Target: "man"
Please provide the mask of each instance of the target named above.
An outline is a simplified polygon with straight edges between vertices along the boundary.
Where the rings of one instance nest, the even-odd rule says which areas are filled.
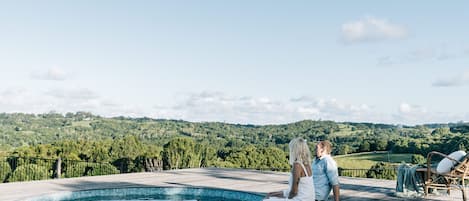
[[[338,176],[338,169],[336,163],[330,154],[332,149],[332,146],[330,142],[326,140],[327,141],[320,141],[316,146],[316,157],[312,163],[313,177],[314,184],[315,190],[315,199],[319,201],[328,200],[329,195],[332,188],[335,201],[340,201],[340,192]]]

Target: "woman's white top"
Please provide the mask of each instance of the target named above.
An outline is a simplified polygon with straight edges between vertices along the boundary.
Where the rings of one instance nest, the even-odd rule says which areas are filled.
[[[263,200],[266,201],[284,201],[282,200],[290,201],[288,200],[297,201],[314,201],[315,199],[315,193],[313,180],[312,175],[308,175],[308,173],[306,169],[302,163],[299,163],[301,166],[306,176],[300,178],[299,182],[298,187],[297,195],[291,199],[287,199],[291,189],[293,177],[291,173],[290,172],[289,183],[289,188],[288,190],[284,190],[284,197],[286,198],[280,198],[272,197],[268,199]]]

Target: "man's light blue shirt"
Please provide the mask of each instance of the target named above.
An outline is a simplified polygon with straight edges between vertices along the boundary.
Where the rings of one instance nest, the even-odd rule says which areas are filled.
[[[330,193],[333,185],[339,185],[338,174],[337,164],[330,155],[325,155],[320,158],[315,158],[312,164],[313,178],[316,196],[315,194],[315,200],[327,200]]]

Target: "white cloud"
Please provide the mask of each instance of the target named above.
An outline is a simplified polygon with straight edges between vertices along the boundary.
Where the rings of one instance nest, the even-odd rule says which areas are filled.
[[[407,29],[401,25],[393,24],[384,19],[380,19],[372,17],[367,17],[357,21],[350,22],[343,24],[341,28],[343,41],[347,43],[368,42],[373,42],[392,39],[401,39],[407,37],[408,33]]]
[[[404,102],[400,104],[397,110],[397,113],[393,115],[393,121],[400,124],[415,125],[419,124],[438,123],[445,123],[456,122],[464,119],[465,121],[469,117],[469,113],[452,114],[447,112],[431,111],[424,107],[419,105],[415,105]]]
[[[232,123],[253,124],[283,124],[308,119],[316,120],[320,119],[325,120],[331,120],[341,122],[367,122],[411,125],[429,123],[440,122],[445,123],[463,119],[469,115],[469,114],[452,114],[441,112],[430,112],[425,107],[404,103],[400,104],[396,113],[382,113],[377,111],[374,107],[367,104],[352,104],[333,98],[316,98],[308,96],[304,96],[283,101],[270,99],[265,97],[242,97],[230,96],[220,92],[203,92],[201,93],[188,94],[180,97],[179,101],[173,107],[160,105],[153,108],[153,112],[149,117],[158,118],[183,119],[188,121],[205,122],[215,121]]]
[[[12,88],[8,88],[0,93],[1,97],[5,98],[3,99],[4,101],[6,97],[10,97],[19,96],[22,94],[24,94],[27,90],[25,88],[19,87],[16,87]],[[0,100],[2,100],[1,98]]]
[[[378,59],[378,65],[390,65],[410,63],[426,61],[439,61],[453,59],[461,58],[465,56],[464,50],[458,49],[460,48],[449,47],[446,45],[439,45],[441,46],[421,48],[413,50],[404,54],[395,56],[384,56]]]
[[[417,122],[422,123],[426,122],[431,121],[430,115],[428,113],[426,108],[417,105],[413,105],[404,102],[399,105],[398,110],[394,117],[396,121],[404,123],[405,122],[410,122],[415,123]]]
[[[318,108],[310,107],[304,107],[300,106],[299,108],[298,106],[297,112],[306,116],[311,115],[318,115],[320,114],[320,110]]]
[[[0,112],[13,112],[36,113],[41,113],[46,112],[51,110],[43,110],[50,106],[54,101],[44,97],[38,96],[38,94],[33,91],[28,90],[25,88],[18,87],[20,88],[14,87],[16,88],[9,88],[0,93]]]
[[[341,102],[335,99],[318,99],[306,96],[298,98],[293,98],[287,101],[272,100],[266,97],[239,97],[231,96],[218,92],[204,92],[197,94],[189,94],[182,98],[171,108],[162,106],[158,106],[154,108],[160,116],[164,114],[177,119],[183,119],[191,121],[222,121],[236,123],[263,124],[274,124],[287,123],[307,119],[327,119],[341,121],[363,120],[372,112],[367,104],[354,105]]]
[[[88,89],[84,88],[80,89],[53,89],[46,92],[45,94],[56,98],[72,100],[88,100],[95,99],[99,97],[96,93]]]
[[[407,103],[401,103],[399,107],[399,113],[402,114],[409,114],[426,113],[426,109],[422,107],[415,105],[411,105]]]
[[[468,118],[469,114],[452,114],[432,112],[421,106],[404,103],[400,104],[395,114],[386,114],[378,112],[374,107],[367,104],[353,104],[333,98],[318,98],[306,96],[284,100],[276,100],[266,97],[231,96],[220,92],[205,92],[180,95],[177,101],[170,105],[158,105],[148,109],[144,106],[120,103],[116,100],[107,99],[88,89],[54,89],[43,93],[22,88],[10,88],[0,92],[0,112],[46,113],[52,111],[61,113],[83,111],[106,117],[124,116],[135,117],[145,117],[169,119],[179,119],[198,122],[221,122],[264,125],[269,124],[283,124],[308,119],[316,120],[320,119],[342,122],[360,122],[412,124],[419,124],[433,122],[450,122]]]
[[[203,93],[188,94],[180,99],[173,107],[165,108],[159,105],[156,109],[162,112],[176,118],[194,121],[226,121],[236,123],[259,123],[267,121],[269,122],[269,119],[278,119],[280,114],[284,109],[282,103],[273,101],[268,98],[235,97],[220,92],[201,92]]]
[[[451,87],[458,86],[469,85],[469,71],[467,71],[459,75],[449,78],[440,79],[432,83],[432,86],[439,87]]]
[[[63,70],[59,68],[55,67],[53,68],[49,68],[47,71],[43,72],[34,72],[31,74],[31,78],[33,79],[44,80],[50,80],[61,81],[66,79],[67,77],[67,73]]]
[[[87,89],[55,89],[44,92],[22,88],[9,88],[0,92],[0,112],[11,112],[34,113],[46,113],[50,111],[55,111],[61,113],[81,111],[89,111],[101,115],[105,115],[115,111],[119,112],[122,107],[117,104],[110,104],[111,101],[100,99],[96,93]]]

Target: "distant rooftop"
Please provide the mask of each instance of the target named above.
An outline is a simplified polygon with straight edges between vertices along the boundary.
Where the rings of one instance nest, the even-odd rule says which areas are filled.
[[[73,191],[108,188],[139,187],[209,187],[259,193],[264,193],[282,190],[287,188],[288,173],[239,169],[213,168],[199,168],[195,169],[187,169],[156,172],[134,173],[113,175],[86,177],[48,180],[24,182],[6,183],[0,184],[0,200],[5,201],[18,201],[33,197],[65,191]],[[461,192],[455,191],[451,191],[451,195],[432,195],[425,198],[406,199],[395,195],[395,188],[396,182],[391,180],[369,179],[362,178],[340,177],[341,187],[341,200],[348,201],[389,200],[462,200]]]

